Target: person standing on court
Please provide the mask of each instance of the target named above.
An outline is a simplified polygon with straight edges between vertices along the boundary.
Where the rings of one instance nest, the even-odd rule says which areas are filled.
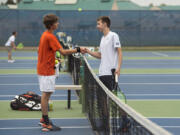
[[[61,51],[59,52],[63,55],[66,55],[83,51],[83,48],[78,47],[74,49],[68,50],[64,50],[57,39],[53,33],[57,28],[58,30],[59,21],[58,23],[59,18],[56,15],[52,14],[48,14],[43,17],[43,23],[46,28],[46,29],[41,36],[38,49],[38,55],[37,72],[39,81],[40,91],[42,92],[41,103],[42,118],[40,120],[40,124],[42,127],[42,131],[54,131],[61,130],[61,128],[57,126],[56,126],[49,120],[48,113],[48,103],[51,95],[55,90],[55,77],[56,79],[55,72],[55,55],[56,51]]]
[[[110,28],[111,22],[109,17],[105,16],[102,16],[97,19],[97,28],[101,33],[102,31],[103,35],[101,39],[99,50],[98,52],[93,52],[86,48],[85,51],[89,54],[99,59],[101,59],[100,63],[99,72],[99,78],[106,87],[111,91],[113,90],[114,86],[114,81],[115,83],[114,76],[115,74],[120,75],[120,71],[122,60],[122,53],[121,46],[118,34],[115,34],[117,33],[111,31]],[[107,97],[106,95],[102,95],[98,93],[97,94],[97,95],[99,99],[97,105],[98,103],[98,107],[103,107],[102,111],[100,111],[98,112],[100,116],[103,116],[103,122],[99,123],[98,131],[99,130],[103,129],[106,130],[107,135],[110,133],[110,127],[107,127],[108,124],[109,126],[109,115],[107,101]],[[114,71],[113,73],[111,72]]]
[[[97,19],[97,28],[101,33],[102,31],[103,35],[101,39],[99,50],[98,52],[93,52],[86,48],[86,52],[91,55],[99,59],[101,59],[99,70],[99,78],[108,89],[111,90],[113,89],[113,82],[114,84],[112,77],[113,77],[112,72],[113,69],[115,69],[115,74],[120,75],[120,71],[122,60],[122,52],[121,45],[118,34],[110,30],[111,21],[109,17],[105,16],[102,16]]]
[[[7,47],[8,53],[8,63],[13,63],[16,61],[12,59],[12,49],[16,49],[15,41],[17,34],[17,32],[15,31],[13,32],[12,33],[12,34],[9,38],[5,44],[6,49]]]

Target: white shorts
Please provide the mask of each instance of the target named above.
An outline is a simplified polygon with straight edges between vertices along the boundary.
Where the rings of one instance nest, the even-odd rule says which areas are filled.
[[[54,92],[55,90],[55,80],[56,76],[55,75],[49,76],[41,76],[39,75],[38,77],[39,81],[40,91],[43,92]]]

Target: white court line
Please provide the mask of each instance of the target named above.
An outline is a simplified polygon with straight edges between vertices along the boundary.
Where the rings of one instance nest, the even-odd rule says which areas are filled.
[[[0,86],[10,86],[8,85],[12,86],[17,85],[15,86],[19,85],[21,86],[32,85],[39,85],[39,83],[26,83],[16,84],[10,83],[12,84],[0,84]],[[62,85],[62,84],[55,84],[58,85]],[[68,84],[66,85],[70,85],[72,84]],[[64,85],[66,84],[63,84],[63,86]]]
[[[151,53],[159,56],[168,57],[169,57],[169,55],[162,53],[157,52],[153,52]]]
[[[41,127],[11,127],[9,128],[0,128],[0,130],[24,130],[27,129],[25,130],[30,129],[41,129]],[[88,129],[86,128],[90,129],[92,127],[90,126],[61,126],[62,129]],[[161,126],[160,124],[160,127],[167,128],[180,128],[180,126]]]
[[[38,78],[38,75],[36,74],[24,74],[20,75],[14,74],[15,75],[9,74],[6,75],[2,74],[1,73],[0,78],[9,77],[7,78],[11,77],[12,78],[13,77],[18,78],[16,77],[20,78],[29,77],[27,78],[34,77]]]
[[[126,96],[180,96],[180,94],[126,94]],[[65,96],[65,94],[59,95],[60,94],[56,95],[52,95],[51,97],[67,97],[67,93]],[[14,97],[17,95],[0,95],[0,99],[2,97]],[[73,96],[77,96],[75,95],[70,95]]]
[[[0,84],[2,86],[10,85],[10,86],[14,85],[12,86],[16,85],[20,85],[22,86],[29,85],[39,85],[39,83],[24,83],[18,84],[14,84],[10,83],[12,84]]]
[[[5,74],[0,74],[0,78],[2,78],[7,77],[7,78],[11,77],[12,79],[12,77],[17,78],[22,78],[26,77],[31,78],[38,78],[38,75],[36,74],[27,74],[23,75],[25,74],[19,75],[16,74],[12,75],[14,74],[10,74],[4,75]],[[68,74],[64,73],[60,73],[60,78],[61,76],[66,77],[70,77],[70,74],[66,73]],[[177,73],[177,75],[178,75],[178,74]],[[65,76],[66,75],[68,76]]]
[[[1,67],[0,69],[36,69],[36,67],[32,67],[34,66],[30,67]]]
[[[8,102],[6,101],[10,102],[10,100],[0,100],[0,102]],[[51,100],[54,101],[66,101],[67,103],[67,99],[65,100]],[[79,99],[75,100],[71,100],[71,102],[77,102],[78,100]]]
[[[1,120],[5,121],[3,120],[10,120],[8,121],[13,120],[38,120],[41,118],[7,118],[5,119],[0,119]],[[74,119],[78,120],[81,119],[79,120],[84,120],[88,119],[84,117],[85,118],[79,117],[71,118],[67,117],[69,118],[52,118],[50,119],[57,120],[73,120],[71,119],[76,120]]]
[[[16,59],[14,63],[8,63],[7,61],[5,62],[0,60],[0,64],[6,65],[10,65],[8,64],[13,65],[17,64],[20,65],[30,64],[28,65],[33,64],[37,64],[37,61],[29,61],[21,63],[23,62],[21,61],[16,62]]]
[[[122,74],[119,76],[143,76],[144,78],[144,76],[148,77],[157,76],[174,76],[172,77],[176,76],[180,76],[180,74]],[[0,75],[0,77],[1,77],[1,76]]]
[[[180,126],[162,126],[160,127],[167,128],[180,128]]]
[[[180,96],[180,94],[126,94],[126,96]]]
[[[61,94],[57,94],[55,95],[51,95],[51,97],[67,97],[67,93],[66,95],[64,94],[63,94],[59,95]],[[0,97],[15,97],[17,95],[0,95]],[[71,94],[71,96],[77,96],[72,94]]]
[[[162,98],[163,99],[150,98],[146,99],[148,98],[144,99],[127,99],[127,101],[136,101],[140,102],[147,101],[153,102],[160,101],[174,101],[172,102],[176,101],[180,101],[179,98],[174,99],[170,99]],[[1,99],[1,101],[2,101],[2,100]]]
[[[0,130],[17,130],[15,129],[19,130],[32,129],[41,129],[41,127],[10,127],[8,128],[0,128]],[[92,128],[89,126],[61,126],[62,129],[77,129],[88,128]]]
[[[168,62],[164,63],[150,63],[152,62],[148,63],[143,63],[145,62],[139,63],[129,63],[123,62],[123,66],[126,65],[155,65],[157,67],[156,65],[166,65],[170,66],[175,65],[179,65],[180,63],[166,63]],[[9,68],[8,66],[7,68]],[[3,68],[4,68],[4,67],[3,66]],[[13,67],[12,66],[12,68],[13,68]],[[21,68],[21,67],[20,66],[20,68]],[[167,66],[167,68],[168,68],[168,67]]]
[[[118,83],[121,85],[127,84],[130,85],[180,85],[180,83]]]
[[[123,84],[127,85],[125,84],[132,85],[180,85],[180,83],[118,83],[121,85],[125,85]],[[28,85],[40,85],[37,83],[26,83],[18,84],[14,84],[10,83],[12,84],[0,84],[0,86],[7,86],[12,85],[10,86],[14,85],[12,86],[17,85],[25,86]]]
[[[145,118],[152,119],[180,119],[180,117],[147,117]]]
[[[174,76],[172,77],[176,76],[180,76],[180,74],[122,74],[119,76],[144,76],[148,77],[155,76]],[[9,77],[13,77],[17,78],[17,77],[21,78],[28,77],[34,77],[38,78],[37,74],[30,74],[26,75],[28,74],[23,75],[25,74],[20,75],[14,74],[15,75],[10,74],[8,75],[0,74],[0,78]],[[61,78],[61,75],[65,75],[67,74],[61,73],[60,76]],[[68,72],[67,75],[69,75]]]

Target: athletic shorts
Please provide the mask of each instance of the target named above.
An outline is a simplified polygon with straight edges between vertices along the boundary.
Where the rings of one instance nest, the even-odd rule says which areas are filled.
[[[114,81],[113,80],[113,76],[111,75],[105,75],[103,76],[99,76],[99,78],[104,85],[111,91],[113,90],[113,85]]]
[[[39,75],[38,77],[39,81],[40,91],[43,92],[54,92],[55,90],[55,80],[56,76],[55,75],[49,76],[41,76]]]

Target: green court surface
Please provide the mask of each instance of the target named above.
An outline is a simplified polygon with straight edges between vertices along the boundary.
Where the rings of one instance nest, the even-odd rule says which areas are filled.
[[[37,57],[13,57],[13,59],[18,60],[37,60]],[[7,60],[7,57],[0,57],[0,60]]]
[[[172,117],[172,118],[176,117],[180,117],[180,107],[179,109],[180,104],[180,100],[128,100],[128,105],[135,109],[135,110],[143,115],[143,116],[148,117],[159,117],[157,118],[166,117]]]
[[[123,57],[124,60],[180,60],[180,57]],[[37,57],[13,57],[14,59],[19,60],[37,60]],[[0,57],[0,60],[7,60],[7,57]],[[90,59],[96,59],[94,58],[87,58]]]
[[[4,75],[9,74],[37,74],[37,73],[36,69],[0,69],[0,74],[6,74]]]
[[[151,69],[142,69],[136,68],[132,68],[130,69],[123,69],[121,70],[121,74],[180,74],[180,69],[156,69],[158,68],[154,69],[150,68]],[[35,74],[37,73],[36,69],[0,69],[0,74]],[[95,69],[94,72],[97,73],[98,73],[98,69]],[[64,73],[66,72],[62,72],[60,73]]]
[[[52,101],[53,103],[53,111],[51,111],[49,112],[49,116],[52,118],[85,118],[84,114],[82,112],[82,108],[78,101],[71,101],[71,109],[67,109],[67,101]],[[0,119],[4,119],[19,118],[40,118],[42,114],[41,115],[41,111],[20,111],[12,110],[10,107],[10,101],[0,101],[0,107],[1,105],[0,114]]]
[[[2,75],[5,74],[3,75],[10,74],[37,74],[37,70],[35,69],[0,69],[0,74]],[[61,74],[67,74],[67,72],[61,72]]]
[[[148,117],[173,117],[180,117],[180,108],[177,106],[180,106],[180,100],[128,100],[128,105],[130,106],[143,115],[143,116]],[[80,105],[78,101],[72,101],[72,107],[71,109],[67,109],[67,101],[53,101],[53,108],[54,110],[49,112],[49,116],[52,118],[83,118],[85,117],[83,113],[82,112],[82,108],[81,103]],[[16,111],[11,109],[10,106],[10,101],[0,101],[1,110],[0,111],[0,119],[22,118],[38,118],[41,116],[41,112],[39,111]]]

